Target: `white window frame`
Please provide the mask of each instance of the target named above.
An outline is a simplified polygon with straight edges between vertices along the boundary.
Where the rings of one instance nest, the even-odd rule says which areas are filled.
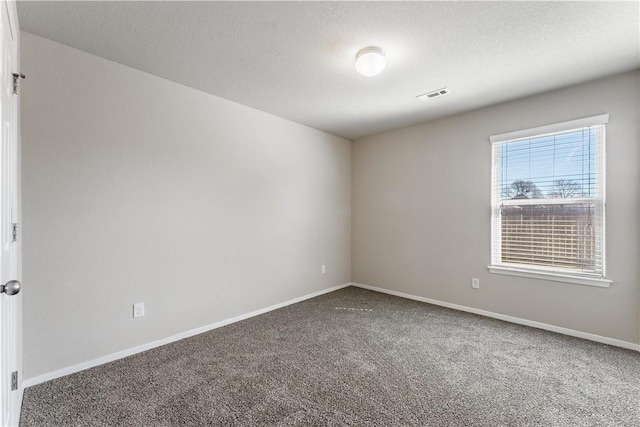
[[[493,213],[498,202],[494,188],[497,173],[495,153],[492,146],[491,181],[491,208],[492,212],[491,219],[491,265],[487,266],[491,273],[501,274],[569,283],[602,287],[608,287],[612,284],[612,280],[606,279],[605,274],[606,255],[605,250],[605,228],[606,224],[605,215],[606,198],[605,193],[606,161],[605,154],[606,136],[604,136],[603,145],[600,152],[601,174],[598,178],[602,183],[602,214],[601,240],[602,260],[602,277],[591,277],[541,266],[516,265],[496,262],[495,253],[501,255],[501,219]],[[606,125],[609,120],[609,113],[522,130],[490,136],[491,144],[506,142],[526,138],[544,136],[549,134],[568,131],[596,125]],[[526,200],[519,200],[517,204],[527,204]],[[532,198],[531,203],[535,204],[540,203]]]

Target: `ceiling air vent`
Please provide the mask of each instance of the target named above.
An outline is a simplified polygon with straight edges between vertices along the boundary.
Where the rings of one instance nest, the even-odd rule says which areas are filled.
[[[419,94],[416,98],[421,101],[425,101],[425,100],[443,96],[450,93],[449,89],[447,88],[443,88],[437,90],[420,95]]]

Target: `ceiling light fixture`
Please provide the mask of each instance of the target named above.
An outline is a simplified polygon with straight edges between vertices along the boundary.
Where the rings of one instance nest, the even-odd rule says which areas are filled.
[[[385,52],[379,47],[370,46],[362,49],[357,53],[356,58],[355,67],[358,73],[367,77],[371,77],[380,74],[386,66]]]

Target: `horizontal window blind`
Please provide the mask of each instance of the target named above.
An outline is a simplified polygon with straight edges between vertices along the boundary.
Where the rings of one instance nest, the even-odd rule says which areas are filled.
[[[604,278],[604,161],[605,127],[603,123],[513,139],[493,138],[492,227],[492,265],[521,268],[600,278]]]

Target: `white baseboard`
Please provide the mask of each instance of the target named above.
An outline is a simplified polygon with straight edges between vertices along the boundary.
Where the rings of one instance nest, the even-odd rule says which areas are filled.
[[[26,379],[22,382],[22,386],[20,392],[22,397],[23,390],[29,387],[64,376],[68,375],[120,359],[145,351],[186,338],[196,335],[265,313],[312,298],[344,288],[350,286],[350,283],[345,283],[280,303],[248,313],[237,316],[187,331],[162,339],[111,354],[92,360]]]
[[[254,311],[190,330],[172,336],[101,357],[96,359],[71,366],[24,380],[19,391],[20,395],[19,401],[21,402],[24,389],[41,383],[88,369],[186,338],[262,314],[312,298],[350,286],[357,287],[409,299],[480,315],[571,336],[633,350],[640,352],[640,344],[633,343],[543,323],[501,314],[466,306],[441,301],[363,284],[351,282],[322,290]]]
[[[544,323],[497,313],[471,307],[450,303],[400,292],[358,283],[351,282],[350,285],[361,288],[405,298],[454,309],[497,319],[513,323],[532,327],[571,336],[593,341],[636,351],[640,351],[640,344],[633,343],[616,339],[579,331]]]

